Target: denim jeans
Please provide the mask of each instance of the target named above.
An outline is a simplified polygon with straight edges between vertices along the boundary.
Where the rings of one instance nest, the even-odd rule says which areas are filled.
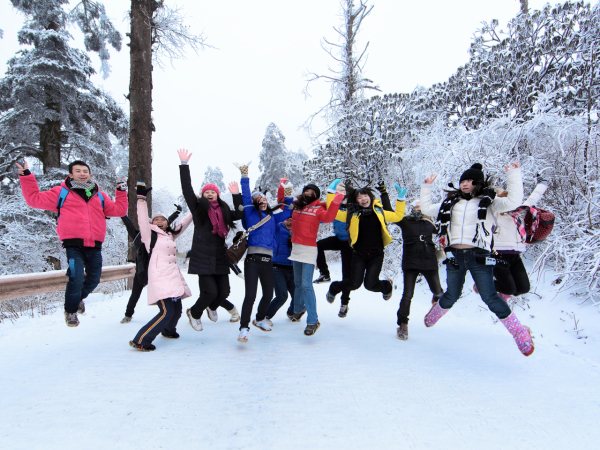
[[[96,288],[100,281],[102,266],[102,258],[101,249],[89,247],[68,247],[65,249],[68,262],[68,271],[67,269],[68,280],[65,293],[65,303],[64,308],[67,313],[76,313],[80,301],[84,299]]]
[[[287,311],[288,315],[293,313],[294,292],[295,288],[293,270],[292,266],[273,265],[273,272],[274,290],[275,296],[269,305],[267,312],[267,318],[273,318],[277,312],[285,303],[288,297],[288,291],[292,299]]]
[[[485,258],[491,255],[487,251],[477,248],[468,248],[470,249],[451,250],[452,256],[447,263],[447,289],[443,296],[439,299],[439,306],[445,309],[451,308],[456,302],[461,295],[467,271],[470,272],[473,279],[478,289],[479,294],[488,307],[499,319],[503,319],[509,316],[511,311],[508,305],[496,292],[493,275],[494,265],[485,265]]]
[[[318,318],[316,304],[316,298],[312,282],[315,266],[311,264],[293,261],[293,267],[295,288],[294,301],[294,313],[301,313],[306,307],[307,315],[307,323],[312,325],[318,323]]]

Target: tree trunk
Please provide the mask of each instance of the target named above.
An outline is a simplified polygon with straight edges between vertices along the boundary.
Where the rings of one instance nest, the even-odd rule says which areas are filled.
[[[519,0],[520,4],[520,13],[523,14],[528,14],[529,9],[528,4],[528,0]]]
[[[147,186],[152,186],[152,138],[153,126],[151,113],[152,109],[152,18],[157,5],[156,0],[131,0],[130,63],[130,82],[129,91],[130,113],[129,154],[128,187],[130,193],[134,193],[136,182],[143,179]],[[132,194],[129,198],[129,204],[128,215],[133,222],[137,224],[136,195]],[[151,214],[151,198],[148,198],[148,207]]]
[[[47,173],[50,168],[59,168],[61,163],[61,122],[46,119],[44,124],[40,126],[40,160],[43,166],[43,172]]]

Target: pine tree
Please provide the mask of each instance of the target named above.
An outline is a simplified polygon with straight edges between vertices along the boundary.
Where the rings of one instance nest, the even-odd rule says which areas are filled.
[[[216,167],[208,166],[205,171],[204,176],[202,183],[203,185],[209,183],[216,184],[223,195],[226,191],[226,187],[223,174],[220,168]]]

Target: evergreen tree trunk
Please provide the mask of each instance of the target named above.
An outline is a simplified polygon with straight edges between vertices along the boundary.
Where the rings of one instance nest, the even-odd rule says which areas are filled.
[[[519,0],[520,4],[520,13],[523,14],[528,14],[529,9],[528,4],[528,0]]]
[[[129,192],[135,192],[135,185],[138,180],[144,180],[147,186],[152,186],[152,133],[154,129],[151,116],[152,108],[152,18],[158,3],[154,0],[131,0],[130,63],[130,82],[129,93],[130,107],[129,170],[128,174]],[[129,207],[128,214],[133,222],[137,224],[136,195],[129,195]],[[148,206],[151,213],[151,198],[148,198]]]
[[[46,119],[45,123],[40,126],[40,160],[43,166],[43,172],[47,173],[49,169],[60,167],[61,161],[61,122]]]

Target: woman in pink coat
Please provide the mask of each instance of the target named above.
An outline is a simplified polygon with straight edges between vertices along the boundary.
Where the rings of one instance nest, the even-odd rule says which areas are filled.
[[[149,304],[156,304],[159,308],[159,313],[140,329],[129,345],[140,351],[153,351],[156,347],[151,343],[159,333],[168,338],[179,338],[176,327],[182,312],[182,299],[190,296],[191,292],[177,264],[175,239],[187,228],[192,221],[192,214],[188,213],[174,231],[170,226],[166,217],[162,214],[154,214],[150,224],[145,218],[149,216],[146,198],[149,189],[139,184],[137,190],[138,199],[137,204],[138,223],[140,228],[141,240],[150,255],[148,270],[148,280],[147,295]]]

